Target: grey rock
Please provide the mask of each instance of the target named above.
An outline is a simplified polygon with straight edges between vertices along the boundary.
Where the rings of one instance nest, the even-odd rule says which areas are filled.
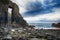
[[[11,8],[12,10],[11,19],[11,23],[14,27],[13,23],[15,22],[16,25],[23,27],[27,27],[28,25],[28,24],[23,18],[19,12],[19,7],[15,4],[17,3],[13,3],[13,2],[9,0],[5,0],[4,2],[4,0],[0,0],[0,25],[3,24],[4,25],[8,25],[9,21],[8,20],[8,16],[9,12],[8,14],[8,8]]]

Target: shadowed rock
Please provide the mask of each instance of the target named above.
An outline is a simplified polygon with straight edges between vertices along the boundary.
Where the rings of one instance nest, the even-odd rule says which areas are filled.
[[[60,23],[53,23],[52,26],[55,27],[59,27],[60,29]]]
[[[8,7],[9,1],[7,0],[3,1],[5,0],[0,0],[0,25],[3,24],[7,24],[8,20]]]
[[[12,15],[11,13],[12,18],[11,16],[11,22],[12,26],[16,26],[12,24],[15,22],[15,24],[19,26],[20,27],[29,27],[28,23],[25,21],[19,12],[19,8],[16,4],[9,0],[0,0],[0,26],[1,24],[8,25],[9,21],[8,23],[8,8],[11,8],[12,10]],[[9,23],[9,25],[10,25],[10,24]]]
[[[12,8],[12,13],[11,17],[12,15],[11,19],[11,23],[16,22],[18,24],[24,26],[22,27],[27,26],[28,26],[28,25],[19,12],[19,7],[14,3],[10,1],[9,4],[9,8]]]

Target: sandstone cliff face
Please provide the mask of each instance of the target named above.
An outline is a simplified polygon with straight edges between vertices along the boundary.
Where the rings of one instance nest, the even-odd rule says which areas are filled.
[[[6,26],[8,22],[9,24],[8,19],[8,8],[11,8],[12,10],[12,12],[11,17],[12,15],[11,20],[11,24],[13,24],[15,21],[15,24],[19,26],[24,27],[28,26],[28,24],[23,18],[19,12],[19,9],[17,5],[9,0],[5,0],[4,2],[4,0],[0,0],[0,24],[5,24]],[[12,25],[12,26],[13,26],[14,25]]]

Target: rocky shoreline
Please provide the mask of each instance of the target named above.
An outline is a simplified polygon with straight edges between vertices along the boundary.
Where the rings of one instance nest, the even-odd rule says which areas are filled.
[[[5,29],[3,29],[4,28],[0,29],[1,32],[0,32],[0,40],[5,40],[8,39],[8,40],[34,40],[35,38],[36,40],[42,39],[42,40],[60,40],[60,30],[57,30],[57,29],[30,29],[31,30],[21,29],[21,28],[15,28],[15,29],[11,29],[11,30],[8,29],[8,30]],[[9,31],[8,31],[9,30]],[[3,36],[4,35],[4,36]]]
[[[35,26],[33,25],[29,25],[23,18],[19,12],[19,8],[16,4],[9,0],[4,1],[6,0],[0,0],[0,40],[60,40],[60,30],[50,29],[34,29]],[[11,19],[8,20],[9,16],[8,15],[8,8],[11,8],[12,10]]]

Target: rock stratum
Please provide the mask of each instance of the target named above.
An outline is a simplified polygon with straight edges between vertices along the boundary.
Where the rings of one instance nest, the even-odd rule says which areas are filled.
[[[7,0],[0,0],[0,26],[5,25],[3,26],[9,25],[7,24],[14,26],[12,27],[19,26],[17,27],[21,26],[19,27],[25,27],[30,26],[28,24],[23,18],[19,12],[19,8],[16,4],[16,3],[11,2],[13,1]],[[11,17],[10,24],[8,20],[8,16],[9,12],[8,14],[8,8],[11,8],[12,10],[11,14],[12,12]]]

